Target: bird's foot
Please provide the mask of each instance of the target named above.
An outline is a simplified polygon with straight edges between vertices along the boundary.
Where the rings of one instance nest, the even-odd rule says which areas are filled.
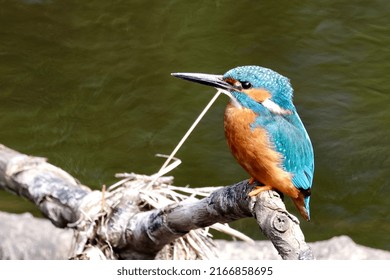
[[[270,186],[257,186],[250,192],[249,192],[248,196],[252,197],[256,196],[262,192],[265,191],[271,190],[274,189]]]

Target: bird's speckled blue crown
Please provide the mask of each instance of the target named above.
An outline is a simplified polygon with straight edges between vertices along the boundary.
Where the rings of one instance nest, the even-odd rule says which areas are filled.
[[[242,66],[231,69],[223,75],[224,79],[228,78],[232,78],[241,82],[250,82],[254,88],[262,88],[270,92],[272,96],[270,99],[281,107],[288,110],[294,110],[295,108],[292,102],[293,94],[293,88],[291,87],[290,80],[282,75],[270,69],[258,66]]]

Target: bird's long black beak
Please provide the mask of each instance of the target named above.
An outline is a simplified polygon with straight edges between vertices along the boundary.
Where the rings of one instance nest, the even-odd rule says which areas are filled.
[[[232,85],[223,80],[223,76],[221,75],[204,74],[200,73],[172,73],[171,75],[182,79],[214,87],[218,89],[226,90],[230,92],[234,89]]]

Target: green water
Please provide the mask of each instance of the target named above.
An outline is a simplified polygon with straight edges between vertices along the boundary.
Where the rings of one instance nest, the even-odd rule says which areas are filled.
[[[214,93],[213,89],[171,78],[170,72],[189,72],[222,73],[235,66],[253,64],[271,68],[290,78],[295,90],[295,103],[310,135],[315,149],[316,169],[311,205],[312,219],[311,223],[301,222],[307,241],[320,240],[343,234],[351,236],[357,243],[390,250],[390,209],[389,205],[390,99],[390,23],[388,18],[389,0],[334,1],[119,1],[0,0],[0,143],[24,153],[45,157],[89,186],[96,188],[115,182],[114,174],[120,172],[155,173],[163,161],[154,157],[156,153],[169,153]],[[227,99],[221,96],[177,155],[184,162],[172,173],[176,185],[207,186],[232,184],[248,177],[234,161],[226,145],[223,133],[223,112]],[[36,211],[33,205],[20,198],[0,191],[0,210],[13,212]],[[231,224],[257,239],[263,238],[253,220],[247,219]],[[292,203],[285,201],[289,210],[296,213]]]

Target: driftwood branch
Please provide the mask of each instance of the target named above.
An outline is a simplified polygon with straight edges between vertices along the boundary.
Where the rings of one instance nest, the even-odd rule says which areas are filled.
[[[41,212],[47,217],[58,227],[66,227],[68,223],[72,223],[79,219],[79,204],[84,196],[91,192],[90,189],[82,185],[70,175],[61,169],[46,162],[46,158],[28,156],[0,145],[0,187],[28,199],[38,206]]]
[[[50,164],[42,158],[28,156],[0,145],[0,187],[27,198],[35,203],[44,215],[50,219],[57,227],[75,228],[77,244],[74,250],[75,258],[91,257],[119,259],[153,259],[168,247],[172,247],[173,242],[179,240],[178,247],[185,239],[194,248],[198,248],[210,241],[206,230],[197,235],[194,230],[210,227],[223,228],[222,224],[246,217],[255,217],[261,230],[272,242],[283,259],[312,259],[313,255],[310,247],[306,244],[297,219],[286,211],[284,204],[278,193],[271,191],[264,192],[256,198],[249,197],[248,193],[254,187],[245,181],[229,186],[217,189],[201,200],[193,196],[189,198],[179,194],[186,188],[176,188],[181,191],[175,193],[169,177],[156,178],[132,174],[107,190],[93,191],[82,185],[66,172]]]
[[[6,213],[0,211],[0,260],[60,260],[68,259],[71,253],[70,249],[73,243],[73,230],[56,228],[46,219],[33,217],[30,213],[18,214]],[[328,240],[317,241],[309,244],[313,249],[316,259],[323,260],[390,260],[390,251],[381,250],[367,247],[357,244],[349,236],[335,236]],[[279,260],[280,258],[272,243],[267,240],[256,241],[252,244],[240,241],[218,240],[214,240],[219,259],[224,260]]]

